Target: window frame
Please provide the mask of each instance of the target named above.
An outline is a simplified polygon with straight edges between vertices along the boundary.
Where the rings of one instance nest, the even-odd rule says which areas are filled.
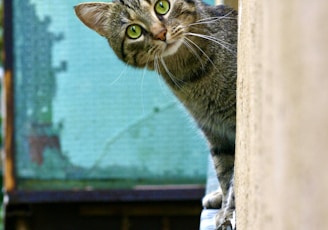
[[[3,165],[4,167],[3,173],[4,177],[4,191],[6,199],[6,205],[25,203],[72,202],[128,202],[136,201],[140,202],[155,201],[193,201],[200,200],[204,193],[204,186],[200,185],[144,186],[131,189],[98,189],[91,190],[85,189],[47,190],[34,190],[32,191],[19,188],[19,182],[16,175],[15,168],[15,140],[14,131],[15,101],[14,88],[15,72],[13,64],[14,60],[13,15],[13,2],[10,0],[3,0],[4,14],[4,51],[5,55],[4,65],[3,94],[3,107],[4,151]]]

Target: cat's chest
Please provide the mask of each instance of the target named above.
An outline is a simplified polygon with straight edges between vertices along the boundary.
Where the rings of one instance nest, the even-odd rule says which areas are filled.
[[[198,123],[202,126],[215,126],[225,122],[230,123],[235,120],[235,96],[231,90],[228,91],[223,89],[219,81],[212,81],[209,79],[204,79],[184,85],[183,87],[175,89],[174,91],[176,95],[179,99],[189,111]]]

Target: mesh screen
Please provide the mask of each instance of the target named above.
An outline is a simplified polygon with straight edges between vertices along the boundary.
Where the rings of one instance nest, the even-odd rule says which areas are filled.
[[[83,25],[74,14],[73,7],[82,0],[14,0],[14,62],[15,114],[16,173],[21,188],[72,188],[89,187],[116,188],[129,187],[141,184],[196,184],[205,182],[207,151],[206,145],[184,110],[168,90],[158,75],[152,72],[134,69],[125,65],[116,58],[104,39]]]

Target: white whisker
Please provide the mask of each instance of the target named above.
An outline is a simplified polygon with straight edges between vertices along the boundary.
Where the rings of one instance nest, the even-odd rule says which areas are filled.
[[[158,73],[157,76],[158,83],[160,86],[161,90],[164,95],[167,95],[167,90],[166,92],[165,87],[164,85],[161,77],[160,76],[161,74],[160,73],[158,59],[158,55],[156,55],[154,61],[154,68],[157,73]]]
[[[215,17],[213,18],[211,19],[213,20],[208,20],[210,19],[202,21],[198,21],[194,23],[192,23],[186,26],[187,27],[198,25],[205,24],[215,23],[223,18],[220,18]],[[225,18],[224,19],[236,19],[234,18]]]
[[[154,59],[154,68],[156,72],[160,75],[161,75],[158,61],[158,55],[156,55]]]
[[[124,63],[125,68],[121,71],[119,75],[109,84],[109,88],[110,87],[116,84],[116,81],[117,83],[126,72],[129,66],[130,65],[128,65]]]
[[[186,39],[191,43],[201,52],[202,52],[202,53],[209,61],[209,63],[210,61],[212,65],[216,68],[215,64],[213,62],[209,56],[194,42],[190,39],[186,37],[184,38]]]
[[[170,71],[165,63],[165,62],[162,56],[160,58],[161,63],[164,68],[164,69],[169,76],[170,78],[173,82],[178,88],[182,88],[179,82],[181,80],[176,79],[175,77]]]
[[[210,17],[202,19],[201,19],[195,22],[201,22],[203,21],[217,19],[215,20],[226,19],[237,19],[234,17],[227,17],[234,12],[233,10],[229,12],[225,15],[218,17]]]
[[[185,34],[189,35],[202,38],[214,42],[218,44],[224,48],[229,51],[235,56],[236,56],[236,51],[235,51],[228,46],[232,46],[232,45],[226,42],[214,37],[206,35],[194,33],[189,32]]]
[[[203,61],[199,55],[195,50],[190,43],[190,38],[189,40],[186,36],[183,40],[183,44],[188,48],[190,52],[194,54],[197,59],[198,59],[201,64],[203,69],[204,69],[204,65]],[[194,44],[198,49],[200,49],[201,52],[202,50]],[[191,42],[193,43],[192,40]],[[204,52],[203,53],[204,55]]]
[[[157,80],[158,78],[158,82],[161,86],[162,85],[162,81],[161,83],[159,76],[161,75],[159,67],[158,58],[158,57],[156,54],[154,61],[154,65],[155,71],[159,74],[156,76],[158,76]]]
[[[223,16],[219,17],[212,17],[204,18],[199,20],[194,23],[189,24],[188,27],[191,26],[202,24],[205,24],[214,23],[220,20],[224,19],[228,19],[237,20],[237,18],[235,17],[227,17],[232,13],[234,12],[232,11],[230,11],[230,12]]]

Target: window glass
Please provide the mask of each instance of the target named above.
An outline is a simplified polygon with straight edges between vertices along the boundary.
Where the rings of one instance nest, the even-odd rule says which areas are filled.
[[[27,189],[72,188],[92,187],[97,188],[122,188],[148,184],[197,184],[204,183],[206,175],[207,149],[205,142],[193,122],[156,73],[129,67],[117,59],[109,47],[106,40],[83,25],[74,14],[73,6],[84,1],[78,0],[13,0],[14,19],[14,69],[16,172],[19,187]]]

